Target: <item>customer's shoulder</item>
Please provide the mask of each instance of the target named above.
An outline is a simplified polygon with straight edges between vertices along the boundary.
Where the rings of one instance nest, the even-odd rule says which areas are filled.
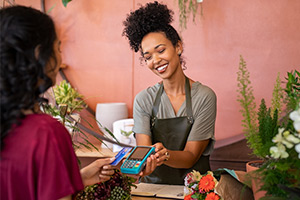
[[[64,129],[64,127],[58,120],[47,114],[46,114],[40,113],[42,114],[32,114],[25,117],[24,122],[29,126],[33,126],[37,128],[46,129],[50,130],[51,129],[57,130],[60,129]]]

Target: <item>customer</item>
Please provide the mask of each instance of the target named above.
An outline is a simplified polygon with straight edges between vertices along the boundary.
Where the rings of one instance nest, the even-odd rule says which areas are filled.
[[[193,169],[197,170],[204,173],[210,169],[209,160],[209,156],[213,149],[215,139],[214,135],[216,112],[216,96],[212,89],[196,81],[190,79],[184,74],[183,69],[185,66],[182,58],[183,48],[183,43],[177,32],[171,25],[173,12],[164,5],[157,2],[153,3],[149,3],[130,13],[124,23],[125,28],[123,33],[129,40],[131,48],[136,52],[140,51],[142,58],[145,62],[146,66],[156,75],[162,79],[161,82],[140,92],[135,98],[133,114],[134,122],[134,126],[133,130],[136,135],[137,145],[153,145],[156,149],[156,155],[148,158],[146,168],[140,175],[143,176],[142,182],[169,184],[183,184],[185,175]]]
[[[85,186],[107,180],[115,172],[109,164],[113,159],[99,159],[80,171],[72,145],[71,137],[63,125],[49,115],[40,113],[39,106],[42,93],[55,84],[55,79],[61,63],[61,58],[59,50],[59,42],[52,19],[45,14],[32,8],[20,6],[14,6],[0,9],[1,40],[0,45],[1,70],[0,81],[1,103],[1,139],[0,172],[0,198],[4,200],[16,199],[28,200],[35,199],[44,200],[69,199]]]

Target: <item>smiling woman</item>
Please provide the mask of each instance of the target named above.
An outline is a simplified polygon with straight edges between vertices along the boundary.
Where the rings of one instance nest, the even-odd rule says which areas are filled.
[[[196,81],[190,80],[183,72],[183,65],[181,57],[183,50],[182,41],[177,32],[170,24],[173,20],[172,16],[173,12],[166,5],[156,2],[149,3],[135,11],[130,13],[124,23],[125,27],[123,33],[129,40],[131,48],[136,52],[140,52],[150,70],[162,80],[161,82],[140,92],[135,98],[133,111],[134,125],[133,132],[136,133],[137,145],[156,146],[156,153],[148,158],[145,170],[140,173],[143,182],[167,184],[183,184],[185,174],[194,169],[204,173],[210,169],[209,160],[209,156],[213,149],[214,143],[214,129],[216,113],[216,95],[210,88]]]

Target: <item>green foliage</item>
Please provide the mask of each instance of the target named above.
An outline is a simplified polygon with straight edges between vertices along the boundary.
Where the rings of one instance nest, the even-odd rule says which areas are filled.
[[[250,76],[250,74],[247,68],[246,63],[242,56],[240,56],[240,58],[239,69],[237,73],[238,89],[237,88],[238,96],[237,101],[239,102],[241,107],[240,112],[241,112],[243,117],[242,121],[242,125],[244,128],[243,130],[245,133],[246,138],[249,146],[252,150],[256,152],[256,141],[261,141],[257,137],[258,128],[257,124],[256,115],[256,110],[255,112],[256,107],[255,98],[253,94],[253,89],[251,85]]]
[[[300,74],[297,70],[287,73],[287,82],[284,91],[281,87],[281,82],[278,74],[274,87],[272,97],[272,108],[267,107],[264,99],[261,100],[260,106],[256,116],[253,92],[249,78],[249,73],[246,67],[246,63],[241,56],[238,74],[238,100],[242,108],[241,111],[243,118],[242,122],[249,147],[253,150],[253,154],[264,160],[264,164],[257,172],[262,179],[263,185],[260,189],[268,192],[267,193],[268,197],[263,199],[284,199],[293,198],[290,188],[292,188],[300,190],[300,160],[298,157],[298,152],[296,152],[295,145],[299,145],[300,133],[297,133],[294,127],[293,122],[289,117],[290,112],[299,109],[300,97]],[[285,106],[287,108],[283,117],[279,121],[279,114]],[[256,120],[258,120],[258,126]]]
[[[292,155],[296,152],[294,152],[288,157],[290,158],[274,160],[272,159],[268,160],[260,169],[262,173],[263,185],[260,189],[267,191],[267,195],[270,195],[274,197],[281,197],[286,199],[290,197],[290,196],[289,192],[278,186],[283,185],[286,187],[291,188],[296,188],[300,189],[300,160],[296,158],[299,155]]]
[[[80,148],[80,146],[84,146],[86,148],[90,150],[94,149],[99,151],[97,147],[89,141],[89,138],[87,134],[78,128],[77,124],[80,120],[84,120],[79,114],[81,110],[87,107],[83,99],[83,95],[79,94],[70,84],[63,80],[60,84],[53,87],[53,91],[54,105],[48,104],[43,104],[43,112],[48,114],[61,121],[64,126],[68,129],[70,133],[72,138],[72,142],[74,149]],[[70,116],[76,121],[71,121],[70,119],[66,118],[66,114]],[[104,143],[100,139],[96,138],[99,142]],[[94,128],[89,124],[92,129]]]
[[[286,96],[285,101],[287,105],[287,109],[290,110],[294,109],[299,107],[300,91],[300,71],[299,73],[296,69],[294,72],[288,72],[287,75],[286,79],[287,81],[285,91],[286,92]]]
[[[254,154],[260,157],[261,158],[265,158],[268,154],[269,156],[269,150],[271,146],[273,146],[272,138],[278,133],[278,112],[276,109],[275,111],[272,118],[271,113],[271,108],[267,109],[264,98],[263,100],[262,98],[258,114],[259,126],[259,130],[258,134],[255,134],[255,136],[251,136],[257,138],[257,141],[251,141],[252,144],[257,146],[254,149]]]
[[[120,130],[122,135],[126,136],[126,137],[130,136],[133,132],[134,131],[128,131]]]
[[[185,29],[187,28],[186,24],[189,16],[191,12],[192,13],[193,19],[193,21],[195,21],[195,17],[197,12],[198,2],[195,0],[178,0],[179,14],[179,21],[181,29]]]
[[[62,0],[62,4],[63,2],[64,7],[66,7],[68,3],[72,1],[73,0]]]
[[[273,116],[276,109],[278,112],[278,114],[279,116],[282,110],[283,102],[283,90],[281,86],[281,84],[280,73],[278,73],[274,87],[272,95],[271,105],[271,116]]]
[[[79,112],[83,109],[86,108],[86,105],[83,99],[83,95],[79,94],[71,85],[64,80],[60,82],[60,84],[53,88],[56,102],[59,105],[67,104],[67,113],[72,113],[75,111]]]

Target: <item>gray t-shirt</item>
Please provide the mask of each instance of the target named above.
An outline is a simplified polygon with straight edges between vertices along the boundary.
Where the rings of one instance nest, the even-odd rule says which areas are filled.
[[[188,138],[188,141],[199,141],[209,139],[211,139],[209,144],[203,153],[203,155],[210,155],[213,150],[214,145],[215,141],[214,135],[216,114],[216,96],[213,90],[206,86],[198,82],[192,84],[191,90],[192,106],[194,121],[193,125]],[[133,132],[137,134],[146,134],[151,136],[150,123],[151,116],[153,104],[158,90],[161,84],[157,83],[157,84],[142,91],[136,95],[134,102],[133,114],[134,122]],[[186,116],[186,102],[183,103],[176,115],[169,99],[164,91],[161,97],[161,101],[157,115],[157,117],[161,119],[179,117]]]

